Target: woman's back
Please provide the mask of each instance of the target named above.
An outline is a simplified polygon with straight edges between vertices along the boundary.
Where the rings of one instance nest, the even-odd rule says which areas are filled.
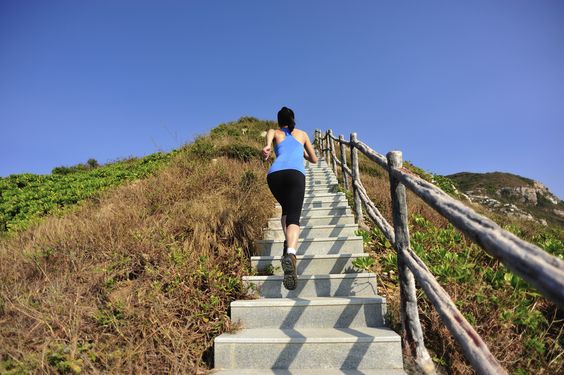
[[[285,128],[281,128],[285,135],[284,139],[276,143],[274,150],[277,157],[273,164],[271,166],[268,173],[275,172],[281,170],[292,169],[300,171],[305,175],[304,158],[304,144],[293,136],[289,129]],[[298,132],[296,128],[294,132]]]

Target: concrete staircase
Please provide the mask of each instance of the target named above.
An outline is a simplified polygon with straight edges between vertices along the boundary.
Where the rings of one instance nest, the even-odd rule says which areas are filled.
[[[386,300],[378,295],[375,274],[361,272],[352,265],[354,259],[364,256],[362,238],[354,234],[358,228],[344,194],[336,191],[337,179],[325,161],[321,159],[318,164],[306,164],[306,192],[301,220],[301,231],[297,251],[298,288],[290,292],[282,286],[283,274],[280,265],[284,237],[278,217],[269,220],[264,239],[257,242],[262,255],[252,257],[252,264],[259,272],[274,271],[271,276],[245,276],[244,282],[256,286],[260,299],[235,301],[231,303],[231,320],[241,322],[243,330],[232,334],[223,334],[216,338],[214,350],[215,366],[214,374],[230,375],[239,374],[301,374],[305,375],[362,374],[394,375],[404,374],[400,336],[385,326]]]

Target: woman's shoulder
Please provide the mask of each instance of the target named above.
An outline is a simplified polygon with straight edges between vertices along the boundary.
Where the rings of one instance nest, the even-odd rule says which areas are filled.
[[[308,138],[308,133],[300,129],[295,128],[293,132],[292,133],[293,135],[298,136],[304,139],[304,140]]]

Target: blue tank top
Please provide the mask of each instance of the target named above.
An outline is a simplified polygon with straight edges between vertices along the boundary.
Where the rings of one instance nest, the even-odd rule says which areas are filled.
[[[276,159],[269,169],[268,174],[281,170],[292,169],[300,171],[305,175],[304,158],[304,146],[292,136],[289,129],[285,128],[280,128],[284,132],[286,136],[282,142],[276,144],[274,148]]]

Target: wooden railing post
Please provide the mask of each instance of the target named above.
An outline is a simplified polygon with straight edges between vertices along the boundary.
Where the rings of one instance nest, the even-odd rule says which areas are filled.
[[[323,156],[323,137],[321,136],[321,132],[320,130],[318,135],[319,139],[319,158],[321,159]]]
[[[395,235],[395,241],[394,246],[397,252],[398,273],[400,284],[400,311],[403,330],[402,338],[404,349],[408,355],[415,359],[416,363],[425,374],[435,374],[435,368],[431,358],[424,345],[423,334],[419,318],[414,276],[404,260],[407,255],[410,244],[408,224],[408,217],[405,186],[396,179],[391,172],[392,168],[401,168],[403,163],[402,158],[402,153],[399,151],[390,151],[387,156],[389,170],[393,217],[393,223]]]
[[[324,139],[325,139],[324,146],[325,144],[325,149],[324,147],[325,153],[325,160],[328,165],[329,163],[329,140],[328,131],[326,131]]]
[[[346,160],[345,145],[341,142],[345,140],[344,139],[343,135],[339,135],[339,140],[340,140],[339,144],[341,163],[341,168],[343,180],[343,182],[345,190],[349,190],[349,182],[348,178],[349,178],[348,174],[346,173],[346,169],[347,165]]]
[[[321,137],[321,143],[322,147],[321,152],[322,152],[322,156],[326,161],[326,137],[324,132],[323,135]]]
[[[320,149],[319,138],[320,138],[319,135],[320,131],[319,129],[315,129],[314,134],[314,148],[315,146],[318,150]]]
[[[332,164],[331,165],[334,173],[337,175],[337,170],[336,155],[333,138],[332,139],[333,134],[331,129],[328,130],[328,131],[329,151],[331,155]]]
[[[354,145],[357,139],[357,135],[355,131],[349,135],[350,137],[351,161],[352,183],[354,203],[355,217],[356,221],[359,226],[364,226],[362,210],[362,204],[361,200],[360,195],[357,188],[354,183],[354,181],[360,180],[359,164],[358,157],[358,151]]]

